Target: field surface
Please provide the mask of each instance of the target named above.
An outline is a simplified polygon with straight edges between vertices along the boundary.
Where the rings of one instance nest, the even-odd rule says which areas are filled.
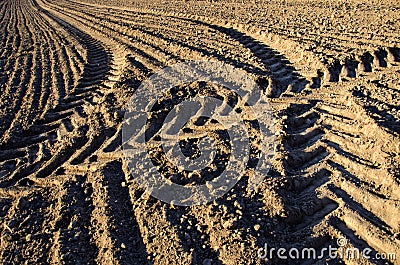
[[[0,264],[7,264],[295,264],[400,264],[400,1],[349,0],[219,1],[150,1],[0,0]],[[276,150],[269,173],[256,191],[247,192],[245,178],[220,199],[203,205],[182,207],[162,202],[151,196],[141,188],[130,173],[122,152],[122,132],[126,107],[141,82],[165,67],[188,60],[206,60],[223,62],[243,71],[253,78],[268,97],[276,122]],[[265,246],[302,249],[338,247],[338,239],[345,238],[346,248],[369,249],[371,258],[352,259],[342,256],[331,257],[325,251],[315,259],[282,260],[275,256],[267,260],[258,258],[257,251]],[[397,257],[375,258],[383,253],[391,253]],[[194,84],[187,89],[197,89],[203,84]],[[223,148],[223,140],[216,147]],[[221,97],[228,101],[229,94]]]

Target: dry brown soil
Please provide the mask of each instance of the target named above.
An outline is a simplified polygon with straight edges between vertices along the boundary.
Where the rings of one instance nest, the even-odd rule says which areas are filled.
[[[337,0],[235,1],[188,1],[23,0],[0,0],[0,264],[324,264],[400,264],[400,2],[395,0],[341,1]],[[126,105],[142,81],[160,69],[187,60],[217,60],[247,71],[268,95],[275,114],[277,150],[268,176],[256,192],[246,193],[246,181],[240,181],[228,194],[213,202],[201,206],[180,207],[164,203],[148,195],[131,176],[121,151],[121,132]],[[257,250],[267,244],[272,247],[323,248],[337,245],[337,238],[346,237],[348,248],[371,249],[371,256],[380,253],[395,253],[397,260],[330,258],[326,253],[316,260],[282,260],[275,257],[267,261],[257,258]]]

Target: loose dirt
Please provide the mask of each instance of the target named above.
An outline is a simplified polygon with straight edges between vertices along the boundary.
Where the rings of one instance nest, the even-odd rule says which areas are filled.
[[[337,1],[288,0],[284,1],[91,1],[2,0],[0,4],[0,237],[0,261],[5,264],[325,264],[400,264],[400,4],[396,1]],[[241,180],[231,191],[216,201],[200,206],[180,207],[164,203],[150,196],[135,182],[122,153],[122,130],[124,110],[142,81],[160,69],[187,60],[212,60],[227,63],[248,73],[267,95],[275,114],[277,147],[270,171],[256,192],[247,193],[245,180]],[[276,257],[266,261],[257,257],[257,251],[265,246],[303,249],[312,247],[318,250],[329,246],[337,247],[337,239],[346,237],[348,248],[371,249],[370,256],[381,253],[395,253],[398,259],[349,259],[342,257],[330,258],[326,252],[316,260],[282,260]]]

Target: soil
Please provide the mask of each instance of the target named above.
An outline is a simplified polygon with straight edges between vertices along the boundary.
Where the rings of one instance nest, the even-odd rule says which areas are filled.
[[[21,0],[1,0],[0,6],[0,261],[4,264],[295,264],[400,264],[400,2],[388,0],[345,1],[333,0],[238,1],[185,1]],[[142,81],[163,68],[189,60],[213,60],[229,64],[248,73],[267,95],[276,119],[276,150],[271,169],[256,191],[248,192],[245,179],[240,180],[227,194],[209,204],[182,207],[157,200],[140,187],[131,174],[122,152],[122,128],[127,105]],[[268,260],[260,259],[256,253],[266,245],[276,248],[314,248],[319,251],[330,246],[337,247],[338,239],[346,239],[346,248],[371,249],[370,255],[393,253],[397,258],[378,259],[331,257],[326,252],[316,259],[280,259],[276,255]]]

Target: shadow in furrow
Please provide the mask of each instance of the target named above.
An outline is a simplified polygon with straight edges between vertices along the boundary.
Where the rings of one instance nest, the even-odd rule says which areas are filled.
[[[109,223],[110,234],[113,240],[114,246],[115,258],[121,262],[121,264],[146,264],[148,255],[139,228],[132,205],[128,187],[122,187],[122,184],[125,180],[125,176],[122,167],[122,162],[114,161],[107,164],[102,170],[104,187],[107,187],[108,202],[107,216],[108,214],[110,220]]]

